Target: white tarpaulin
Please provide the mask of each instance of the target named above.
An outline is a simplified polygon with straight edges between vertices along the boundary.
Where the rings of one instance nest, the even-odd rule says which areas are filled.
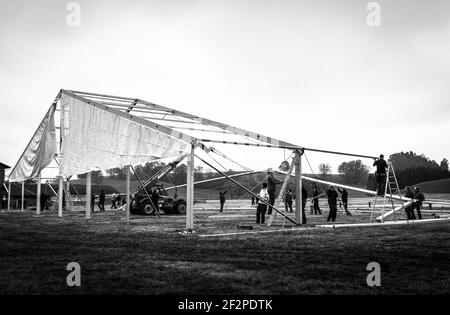
[[[105,110],[83,102],[70,96],[63,94],[61,98],[61,103],[64,113],[64,126],[62,136],[62,157],[61,164],[63,176],[77,175],[96,170],[102,170],[129,165],[141,164],[160,159],[176,157],[189,150],[191,145],[128,119],[110,111]]]
[[[27,179],[36,178],[41,171],[51,163],[56,154],[57,150],[54,116],[56,105],[52,105],[37,130],[29,144],[13,170],[10,174],[9,179],[12,182],[21,182]]]

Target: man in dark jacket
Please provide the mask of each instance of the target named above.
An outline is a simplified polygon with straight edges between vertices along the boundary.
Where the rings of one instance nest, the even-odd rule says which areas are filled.
[[[378,195],[383,195],[385,183],[386,181],[386,172],[388,168],[388,164],[387,163],[384,159],[384,155],[380,155],[380,158],[373,163],[373,166],[376,166],[377,170],[376,171],[377,191]]]
[[[99,195],[98,208],[99,206],[100,212],[105,212],[105,205],[104,207],[105,201],[105,194],[103,190],[102,189]]]
[[[40,207],[41,211],[48,210],[46,209],[48,197],[45,193],[46,192],[42,191],[40,197]]]
[[[321,211],[319,205],[319,193],[316,185],[314,184],[313,196],[313,200],[314,214],[317,215],[317,214],[321,215]]]
[[[425,198],[422,192],[421,194],[419,187],[415,187],[414,199],[418,200],[414,203],[413,210],[413,216],[414,214],[414,209],[417,211],[417,215],[419,220],[423,219],[422,218],[421,211],[422,204],[425,199]]]
[[[348,209],[348,191],[344,188],[342,191],[339,187],[338,189],[339,193],[341,193],[341,198],[344,209],[346,213],[346,214],[351,216],[351,214]]]
[[[292,189],[288,189],[288,190],[285,194],[285,201],[284,199],[285,209],[288,213],[290,209],[291,214],[293,211],[293,194]]]
[[[336,220],[337,208],[337,203],[338,193],[335,191],[333,186],[330,186],[329,190],[327,192],[328,202],[330,211],[327,221],[331,221],[330,220],[334,222]]]
[[[414,213],[414,204],[411,205],[406,207],[405,206],[405,210],[407,217],[408,220],[414,220],[416,219]],[[414,194],[409,187],[406,188],[405,198],[409,198],[413,199],[414,198]]]
[[[271,215],[272,213],[272,206],[274,205],[275,201],[276,184],[277,185],[282,183],[282,182],[274,178],[272,169],[268,169],[267,172],[268,175],[267,180],[267,184],[268,188],[267,188],[269,196],[269,203],[271,206],[268,210],[268,215]]]
[[[158,214],[159,216],[159,192],[155,189],[154,189],[151,196],[151,200],[154,208],[153,214]]]
[[[227,192],[228,191],[223,192],[221,190],[219,194],[220,206],[220,212],[224,212],[223,211],[225,200],[225,195]]]
[[[306,209],[307,195],[308,197],[307,192],[304,186],[302,186],[302,218],[303,224],[305,224],[307,223],[306,214]]]
[[[95,204],[95,200],[97,197],[94,192],[92,192],[91,197],[91,212],[92,212],[96,211],[94,209]]]

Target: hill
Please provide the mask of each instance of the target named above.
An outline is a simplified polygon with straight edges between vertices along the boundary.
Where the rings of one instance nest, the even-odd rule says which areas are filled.
[[[448,179],[443,179],[439,180],[424,182],[414,185],[420,187],[421,191],[425,193],[450,193],[450,178],[446,178]]]

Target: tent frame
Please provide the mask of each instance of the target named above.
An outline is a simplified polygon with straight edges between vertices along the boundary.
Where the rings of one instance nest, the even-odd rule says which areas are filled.
[[[51,106],[59,105],[60,117],[60,126],[55,126],[60,132],[60,139],[64,129],[64,120],[65,114],[62,110],[61,101],[61,96],[66,95],[84,103],[109,112],[162,133],[171,137],[190,144],[190,151],[187,157],[187,201],[186,230],[190,233],[194,228],[193,212],[194,194],[195,150],[201,143],[217,143],[233,145],[240,145],[254,147],[277,148],[293,150],[296,155],[295,164],[296,188],[298,204],[296,204],[297,211],[295,216],[298,223],[302,221],[301,209],[302,157],[304,151],[310,151],[365,158],[376,159],[376,157],[365,155],[307,148],[274,138],[219,122],[160,105],[137,98],[126,97],[70,90],[61,89],[53,102]],[[90,218],[91,190],[91,171],[86,176],[87,187],[86,192],[89,196],[86,197],[86,218]],[[59,167],[58,216],[63,217],[62,206],[63,179],[60,165]],[[129,222],[129,210],[130,204],[129,193],[130,170],[127,166],[127,222]],[[61,152],[62,144],[60,140],[56,161],[65,153]],[[40,194],[38,194],[37,214],[40,214]],[[239,142],[235,139],[223,139],[227,137],[245,139]],[[201,136],[192,135],[191,132],[199,132]],[[40,184],[41,173],[38,174],[38,181]],[[220,135],[220,138],[215,138],[211,135]]]

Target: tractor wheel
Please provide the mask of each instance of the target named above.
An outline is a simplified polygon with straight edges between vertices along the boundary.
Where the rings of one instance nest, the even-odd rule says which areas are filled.
[[[183,202],[179,202],[177,205],[176,209],[176,213],[179,214],[186,214],[186,204]]]
[[[146,215],[153,215],[155,212],[154,208],[149,204],[146,204],[143,209],[143,214]]]

